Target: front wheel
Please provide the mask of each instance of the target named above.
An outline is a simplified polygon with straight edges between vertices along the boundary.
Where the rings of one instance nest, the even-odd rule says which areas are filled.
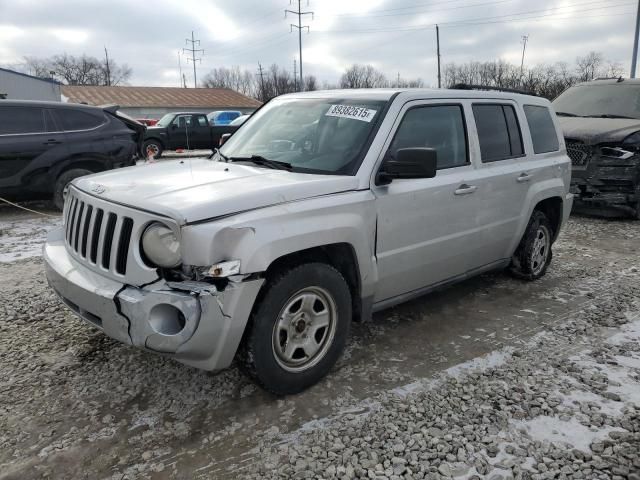
[[[239,353],[243,369],[265,389],[277,395],[295,394],[313,385],[326,375],[341,355],[347,340],[352,315],[350,290],[343,276],[332,266],[321,263],[308,263],[284,271],[269,282],[259,304],[254,310],[251,320],[251,329],[244,340]]]
[[[543,211],[535,210],[532,214],[522,239],[512,258],[511,264],[509,268],[510,272],[518,278],[529,280],[535,280],[544,276],[552,258],[552,229],[550,223]]]

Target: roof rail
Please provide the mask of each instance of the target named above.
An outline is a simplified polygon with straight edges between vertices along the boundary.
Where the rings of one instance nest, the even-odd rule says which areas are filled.
[[[459,90],[475,90],[496,91],[520,94],[534,96],[538,96],[536,93],[529,91],[522,90],[503,87],[489,86],[477,85],[460,83],[452,86],[451,88]]]

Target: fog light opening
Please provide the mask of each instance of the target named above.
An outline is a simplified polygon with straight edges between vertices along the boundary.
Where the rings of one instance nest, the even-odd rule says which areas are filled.
[[[179,333],[184,329],[186,322],[184,315],[179,309],[169,304],[160,304],[153,307],[151,310],[149,318],[149,323],[155,332],[164,335],[175,335]]]

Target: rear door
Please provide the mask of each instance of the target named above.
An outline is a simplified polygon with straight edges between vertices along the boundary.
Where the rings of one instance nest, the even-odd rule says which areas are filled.
[[[57,150],[63,148],[64,139],[61,134],[52,132],[48,134],[46,126],[44,110],[40,107],[30,106],[0,106],[0,186],[7,187],[17,187],[23,184],[23,176],[34,170],[37,166],[46,162],[47,157],[55,156]]]
[[[407,103],[403,108],[394,127],[394,133],[385,146],[385,156],[393,156],[398,148],[419,147],[435,148],[438,156],[438,170],[435,179],[395,179],[388,185],[373,186],[378,214],[376,248],[378,282],[374,301],[379,302],[427,287],[465,274],[475,251],[474,246],[477,215],[482,206],[478,201],[475,184],[476,171],[472,162],[467,133],[466,114],[463,102],[420,101]]]
[[[477,256],[472,259],[471,270],[475,269],[496,261],[508,259],[513,252],[513,246],[522,218],[525,213],[525,201],[527,196],[529,182],[536,176],[527,160],[521,126],[526,125],[521,109],[517,103],[509,100],[473,100],[472,106],[474,129],[478,139],[477,152],[480,160],[476,182],[477,190],[477,200],[481,206],[477,211],[479,230],[475,240],[477,248]]]
[[[206,117],[203,113],[202,115],[192,115],[192,127],[190,131],[190,143],[192,149],[211,149],[215,146],[212,145],[212,130]]]
[[[55,118],[56,124],[65,132],[66,144],[69,154],[69,160],[80,159],[87,159],[96,160],[103,163],[105,169],[111,168],[111,158],[106,147],[106,142],[110,142],[110,130],[103,128],[107,122],[106,114],[100,109],[85,110],[77,108],[63,107],[59,108],[53,108],[49,110]]]

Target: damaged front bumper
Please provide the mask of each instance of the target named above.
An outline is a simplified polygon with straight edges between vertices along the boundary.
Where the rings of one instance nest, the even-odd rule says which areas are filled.
[[[571,191],[575,196],[574,207],[576,211],[582,211],[606,214],[613,212],[630,215],[635,215],[640,207],[639,201],[640,181],[640,155],[634,152],[628,152],[619,148],[599,145],[590,145],[574,140],[567,139],[567,151],[572,160],[572,168]]]
[[[65,304],[81,318],[104,331],[109,336],[124,343],[169,356],[185,364],[207,370],[218,370],[228,367],[232,361],[242,337],[255,299],[264,280],[260,279],[229,283],[223,291],[218,291],[213,285],[202,282],[166,282],[162,280],[144,287],[134,287],[109,279],[84,267],[67,253],[63,229],[56,229],[50,233],[44,248],[45,269],[48,282]]]

